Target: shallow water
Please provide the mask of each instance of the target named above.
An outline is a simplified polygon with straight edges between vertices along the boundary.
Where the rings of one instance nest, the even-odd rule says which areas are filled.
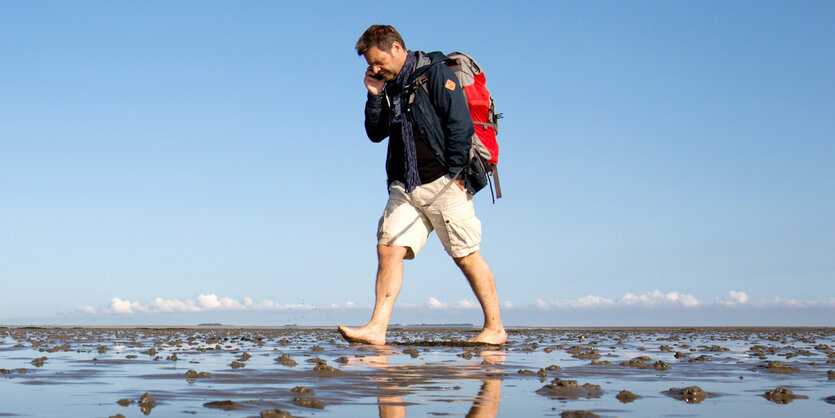
[[[782,328],[512,329],[508,343],[501,346],[468,346],[460,343],[476,334],[476,330],[420,328],[390,330],[385,348],[347,344],[334,329],[203,328],[0,328],[0,416],[157,416],[189,416],[258,417],[263,410],[281,409],[295,416],[357,417],[372,416],[558,416],[568,410],[587,410],[600,416],[661,417],[704,416],[835,416],[835,406],[824,399],[835,394],[835,380],[827,373],[835,368],[835,334],[832,328]],[[536,392],[556,378],[599,385],[602,392],[598,397],[565,398]],[[668,389],[700,386],[708,395],[700,403],[688,403],[668,395]],[[762,394],[781,386],[806,397],[782,405],[768,400]],[[634,402],[622,403],[615,396],[624,388],[639,396]],[[148,392],[157,403],[143,411],[138,399]],[[322,409],[299,406],[295,399],[320,401]],[[187,370],[211,373],[210,377],[187,379]],[[230,409],[217,409],[204,404],[228,400]],[[286,353],[297,365],[283,365],[275,360]],[[291,390],[300,385],[314,390],[314,394],[299,394]],[[767,367],[769,360],[794,369]],[[41,368],[30,362],[46,356]],[[116,403],[121,399],[133,402],[124,407]],[[553,364],[560,369],[537,372]],[[640,356],[647,356],[649,360],[631,361]],[[233,361],[244,367],[232,368]]]

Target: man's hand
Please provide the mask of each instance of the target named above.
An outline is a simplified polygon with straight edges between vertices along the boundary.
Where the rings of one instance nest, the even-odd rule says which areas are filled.
[[[370,93],[376,95],[381,93],[386,80],[376,78],[373,70],[371,66],[369,66],[366,71],[364,81],[366,87]]]
[[[465,181],[462,179],[455,179],[454,181],[457,186],[463,191],[465,192],[467,191]]]

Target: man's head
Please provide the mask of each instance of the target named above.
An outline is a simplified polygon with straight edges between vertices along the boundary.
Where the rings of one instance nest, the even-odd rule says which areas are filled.
[[[405,62],[407,54],[404,41],[398,32],[392,26],[384,25],[373,25],[366,30],[357,42],[356,47],[358,55],[362,55],[366,60],[372,73],[388,81],[395,80]]]

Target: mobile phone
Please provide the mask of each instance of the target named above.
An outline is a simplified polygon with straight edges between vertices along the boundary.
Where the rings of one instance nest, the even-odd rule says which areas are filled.
[[[383,76],[379,74],[370,74],[370,78],[371,77],[378,80],[383,80]]]

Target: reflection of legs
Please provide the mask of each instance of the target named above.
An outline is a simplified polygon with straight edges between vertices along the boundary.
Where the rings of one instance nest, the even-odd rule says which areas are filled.
[[[482,387],[466,417],[470,418],[483,417],[494,417],[497,415],[499,405],[501,389],[501,380],[484,380]]]
[[[469,341],[496,344],[503,344],[508,338],[502,324],[497,294],[493,274],[478,250],[466,256],[454,259],[457,264],[469,281],[470,285],[482,307],[484,318],[484,325],[481,333]]]
[[[374,311],[370,320],[365,326],[358,328],[350,328],[343,326],[338,327],[343,336],[349,341],[366,343],[376,345],[384,345],[386,332],[396,299],[401,287],[403,278],[403,261],[407,251],[406,247],[393,246],[377,244],[378,266],[375,295],[376,294]]]

